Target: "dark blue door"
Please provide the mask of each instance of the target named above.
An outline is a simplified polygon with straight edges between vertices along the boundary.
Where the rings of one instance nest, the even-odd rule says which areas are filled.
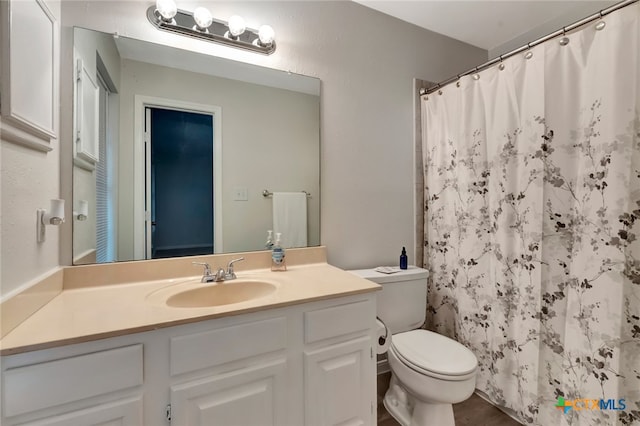
[[[213,209],[214,198],[213,185],[213,119],[212,115],[156,108],[150,108],[151,116],[151,209],[152,231],[152,258],[209,254],[213,253],[214,230]]]

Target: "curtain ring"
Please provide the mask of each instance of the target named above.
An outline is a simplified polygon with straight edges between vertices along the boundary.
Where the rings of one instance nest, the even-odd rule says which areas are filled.
[[[600,31],[604,29],[606,25],[605,21],[601,20],[603,19],[602,9],[599,13],[600,20],[599,21],[596,25],[595,28],[597,31]]]
[[[563,37],[559,40],[559,44],[562,46],[565,46],[569,44],[570,40],[567,36],[566,38],[566,27],[563,27],[562,30]]]
[[[524,56],[526,60],[527,59],[531,59],[533,56],[533,52],[529,49],[531,49],[530,43],[527,43],[528,50],[527,51]]]
[[[505,68],[505,66],[503,62],[503,55],[500,55],[499,58],[500,62],[498,67],[500,71],[504,70]]]

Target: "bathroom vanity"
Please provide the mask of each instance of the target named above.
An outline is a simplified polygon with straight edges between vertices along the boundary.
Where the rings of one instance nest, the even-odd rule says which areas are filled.
[[[176,307],[165,305],[172,295],[204,286],[231,286],[235,283],[200,284],[195,276],[91,286],[78,285],[78,276],[92,276],[84,271],[70,273],[67,288],[2,339],[2,425],[87,425],[116,423],[126,425],[299,425],[376,424],[374,346],[377,285],[323,263],[290,265],[288,272],[275,273],[263,268],[238,272],[238,280],[264,280],[277,286],[275,291],[247,301],[218,306]],[[125,264],[92,266],[83,268],[122,268]],[[191,258],[170,260],[175,264],[190,262]],[[269,253],[250,253],[247,257],[258,258]],[[133,268],[143,269],[144,262],[137,262]],[[217,265],[215,255],[209,261]],[[165,261],[150,261],[158,265]]]

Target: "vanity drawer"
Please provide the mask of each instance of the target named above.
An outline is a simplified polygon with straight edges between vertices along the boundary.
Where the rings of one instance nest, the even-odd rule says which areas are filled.
[[[253,322],[172,338],[170,345],[170,372],[172,376],[215,366],[229,362],[284,349],[287,343],[287,322],[285,317],[269,319]]]
[[[143,381],[143,346],[138,344],[124,347],[10,369],[3,373],[4,390],[3,395],[4,416],[8,417],[59,405],[141,385]]]
[[[367,300],[306,312],[304,315],[305,327],[305,343],[312,343],[330,338],[357,332],[369,330],[373,325],[373,321],[375,317],[375,305],[370,301]]]

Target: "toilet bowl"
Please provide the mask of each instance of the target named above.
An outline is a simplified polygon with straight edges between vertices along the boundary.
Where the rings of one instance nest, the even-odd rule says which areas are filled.
[[[469,398],[475,389],[477,360],[471,351],[454,340],[426,330],[415,330],[393,335],[392,342],[387,354],[392,376],[389,388],[385,395],[384,404],[388,412],[403,426],[454,426],[453,405]]]
[[[477,362],[475,355],[463,345],[445,336],[429,331],[420,329],[425,320],[427,303],[427,285],[428,271],[412,266],[407,269],[389,275],[370,269],[350,271],[352,273],[380,284],[382,288],[377,299],[377,315],[391,333],[391,343],[387,352],[387,356],[392,375],[389,388],[385,394],[384,403],[386,410],[403,426],[455,426],[452,404],[462,402],[471,396],[475,389]]]

